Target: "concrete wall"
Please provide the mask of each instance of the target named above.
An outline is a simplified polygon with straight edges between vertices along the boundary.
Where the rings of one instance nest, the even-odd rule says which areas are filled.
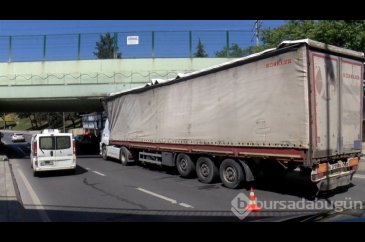
[[[154,59],[124,59],[102,60],[61,61],[29,62],[0,63],[0,111],[6,112],[39,111],[101,111],[102,107],[100,100],[112,92],[117,92],[144,85],[152,79],[165,79],[174,78],[179,73],[184,73],[201,69],[228,61],[233,60],[226,58],[158,58]]]
[[[149,79],[154,78],[168,79],[174,77],[178,73],[183,73],[204,68],[231,60],[230,58],[157,58],[155,59],[148,58],[144,59],[127,59],[95,60],[57,61],[0,63],[0,85],[52,85],[82,83],[99,83],[122,82],[144,82]]]

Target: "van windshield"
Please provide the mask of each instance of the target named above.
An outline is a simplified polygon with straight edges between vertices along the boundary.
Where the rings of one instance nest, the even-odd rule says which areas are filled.
[[[40,143],[39,145],[40,149],[45,150],[54,150],[67,149],[71,147],[71,145],[70,136],[49,136],[45,137],[40,137],[39,141]]]

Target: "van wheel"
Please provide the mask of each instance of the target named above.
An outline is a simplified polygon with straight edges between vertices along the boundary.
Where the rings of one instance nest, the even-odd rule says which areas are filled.
[[[195,172],[195,165],[187,154],[181,153],[179,153],[177,157],[176,162],[177,169],[180,175],[185,178],[192,177]]]
[[[120,159],[121,163],[123,166],[127,166],[128,164],[129,158],[132,156],[130,152],[126,147],[122,147],[120,153]]]
[[[221,180],[226,187],[233,189],[237,188],[241,186],[244,179],[244,173],[241,167],[235,160],[231,159],[226,159],[221,163],[220,168],[220,172],[219,170]]]
[[[39,175],[37,171],[33,170],[33,175],[34,177],[38,177]]]
[[[104,160],[108,160],[107,154],[107,150],[105,144],[102,148],[102,157]]]
[[[206,157],[200,157],[197,161],[196,167],[196,171],[199,181],[203,183],[207,183],[208,184],[213,182],[216,181],[219,176],[219,172],[217,167],[211,159]]]

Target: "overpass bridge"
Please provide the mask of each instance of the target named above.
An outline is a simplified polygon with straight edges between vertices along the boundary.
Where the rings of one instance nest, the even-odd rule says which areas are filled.
[[[184,73],[197,70],[228,61],[234,58],[142,58],[140,59],[124,59],[90,60],[50,61],[14,62],[0,63],[0,112],[42,112],[75,111],[90,112],[103,110],[100,100],[112,92],[126,90],[144,85],[152,79],[166,79],[175,77],[179,73]]]

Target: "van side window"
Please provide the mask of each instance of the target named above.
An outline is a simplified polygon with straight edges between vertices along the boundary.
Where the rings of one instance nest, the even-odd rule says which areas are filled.
[[[40,149],[49,150],[53,150],[54,148],[54,141],[53,137],[40,137],[39,141],[40,143],[39,145]]]
[[[57,145],[56,149],[58,150],[59,149],[67,149],[71,147],[71,143],[70,139],[71,140],[69,136],[57,136],[56,139],[56,147]]]

